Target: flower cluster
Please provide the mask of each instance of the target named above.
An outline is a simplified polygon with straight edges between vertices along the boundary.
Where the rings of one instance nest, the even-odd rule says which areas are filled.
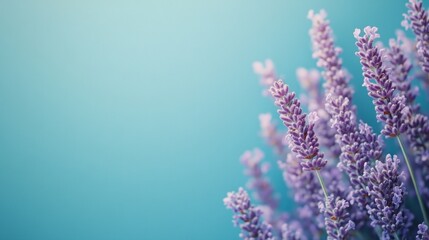
[[[348,86],[349,78],[348,74],[342,67],[342,60],[338,57],[342,50],[335,46],[332,34],[332,30],[327,19],[326,20],[327,14],[323,10],[316,14],[311,10],[308,15],[308,17],[312,22],[312,27],[310,31],[310,35],[312,39],[313,47],[313,57],[318,59],[317,65],[325,70],[322,74],[326,81],[325,86],[326,92],[339,96],[344,96],[351,100],[353,93],[353,89]]]
[[[403,227],[405,223],[403,209],[405,190],[403,180],[404,182],[404,173],[399,171],[399,164],[400,162],[396,155],[392,157],[387,154],[385,162],[377,160],[374,167],[370,167],[367,163],[364,176],[367,181],[368,187],[368,194],[371,199],[366,207],[371,219],[371,225],[375,227],[380,226],[383,230],[383,235],[385,237],[394,235],[397,231]]]
[[[429,17],[427,11],[423,7],[422,1],[418,0],[410,0],[407,6],[409,9],[408,14],[404,14],[405,18],[403,22],[403,26],[407,28],[411,28],[416,36],[416,40],[417,44],[416,45],[417,51],[422,69],[427,73],[429,73]]]
[[[278,199],[274,196],[273,189],[269,181],[264,175],[268,172],[269,168],[269,164],[267,163],[260,164],[264,156],[263,152],[257,148],[252,151],[246,151],[241,157],[241,162],[245,168],[245,174],[250,177],[248,184],[248,188],[255,191],[255,198],[272,209],[276,209],[278,204]]]
[[[418,91],[418,87],[411,88],[411,80],[409,76],[410,71],[412,67],[410,62],[405,55],[405,53],[400,44],[400,39],[390,39],[389,44],[390,48],[387,51],[386,57],[390,66],[389,77],[392,81],[395,87],[401,94],[405,96],[406,104],[412,112],[419,112],[419,105],[414,102],[417,96]]]
[[[428,226],[423,223],[418,225],[418,229],[419,229],[417,233],[416,240],[429,240],[429,230]]]
[[[328,240],[342,239],[346,239],[350,233],[350,231],[354,229],[355,225],[353,221],[349,220],[350,215],[348,211],[350,206],[348,202],[344,200],[337,197],[337,198],[331,195],[326,200],[325,204],[320,203],[319,206],[321,210],[325,215],[325,223],[328,236]]]
[[[429,240],[428,216],[429,202],[429,117],[425,115],[425,104],[419,105],[417,101],[421,83],[415,83],[417,79],[429,84],[429,17],[420,0],[410,0],[403,25],[412,29],[416,39],[408,39],[402,31],[397,31],[396,39],[390,39],[388,47],[384,48],[382,43],[374,42],[380,38],[376,27],[365,27],[362,34],[358,28],[354,33],[357,49],[356,54],[362,66],[363,84],[372,100],[378,122],[382,123],[381,133],[376,133],[371,125],[362,121],[353,102],[354,89],[349,84],[351,78],[344,66],[340,56],[342,49],[335,46],[333,32],[325,11],[315,12],[311,10],[308,16],[312,23],[310,33],[313,49],[313,56],[317,61],[317,70],[297,69],[297,78],[304,92],[299,99],[284,81],[278,78],[271,60],[253,63],[253,69],[260,77],[264,96],[271,96],[285,129],[275,124],[270,113],[259,115],[261,135],[276,154],[278,165],[289,193],[296,203],[296,209],[289,214],[283,212],[278,198],[268,179],[268,164],[263,162],[263,155],[261,150],[248,151],[241,158],[246,174],[249,178],[248,189],[252,191],[258,206],[251,205],[248,194],[242,189],[235,193],[230,193],[224,201],[226,206],[234,211],[234,221],[241,229],[240,237],[244,239],[279,239],[286,240],[327,239],[332,240],[355,239],[408,239]],[[388,142],[392,137],[397,140],[396,150]],[[388,153],[401,151],[400,157]]]
[[[300,103],[293,92],[289,92],[288,86],[284,84],[282,80],[277,80],[270,89],[271,94],[275,99],[275,103],[279,108],[278,112],[282,121],[288,129],[288,137],[291,150],[295,153],[297,158],[302,161],[301,164],[304,170],[320,170],[325,166],[327,162],[324,158],[324,156],[319,150],[319,144],[314,132],[314,122],[318,119],[315,114],[310,115],[308,124],[306,119],[307,115],[303,111]]]
[[[283,224],[281,233],[282,239],[287,240],[304,240],[308,239],[306,238],[300,225],[295,222],[291,224]]]
[[[329,113],[325,110],[325,95],[320,89],[319,85],[320,75],[318,71],[313,69],[309,71],[303,68],[299,68],[297,71],[297,76],[298,80],[303,88],[307,94],[303,94],[301,97],[301,102],[308,106],[308,110],[311,112],[316,112],[319,118],[315,125],[314,130],[321,146],[326,148],[329,157],[336,157],[340,154],[340,150],[339,146],[335,143],[335,130],[331,128],[330,123],[330,117]]]
[[[238,192],[230,192],[224,200],[225,206],[230,209],[235,213],[234,218],[234,224],[240,227],[242,231],[240,235],[241,238],[247,240],[275,240],[272,233],[271,226],[263,222],[261,218],[262,212],[256,208],[251,204],[250,199],[247,192],[243,188],[239,188]]]
[[[364,79],[364,85],[368,90],[368,95],[373,98],[373,101],[377,115],[378,120],[384,123],[383,134],[390,137],[395,137],[407,130],[410,109],[406,105],[406,100],[404,95],[395,95],[395,88],[391,79],[389,79],[389,75],[386,68],[383,63],[383,57],[382,52],[378,47],[374,45],[374,41],[381,36],[377,32],[377,28],[367,26],[364,30],[364,37],[359,36],[361,32],[359,29],[355,29],[354,36],[357,40],[356,45],[359,50],[356,54],[360,58]]]
[[[278,131],[276,124],[272,121],[272,116],[269,112],[264,114],[260,114],[259,117],[261,131],[261,135],[269,145],[273,147],[274,151],[279,155],[283,155],[286,146],[284,142],[284,135],[283,133]]]

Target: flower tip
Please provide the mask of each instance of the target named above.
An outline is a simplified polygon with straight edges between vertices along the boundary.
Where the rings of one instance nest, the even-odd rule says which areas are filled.
[[[315,124],[319,119],[319,117],[317,113],[318,112],[312,111],[314,112],[309,113],[308,117],[309,121],[311,124]]]
[[[254,71],[254,72],[259,74],[262,73],[264,69],[262,63],[258,61],[254,61],[256,62],[253,62],[252,67]]]
[[[358,39],[361,32],[361,30],[357,28],[356,27],[353,33],[354,37],[357,39]]]
[[[308,13],[307,18],[311,20],[312,18],[313,20],[313,18],[315,14],[314,15],[314,10],[312,9],[310,9]]]

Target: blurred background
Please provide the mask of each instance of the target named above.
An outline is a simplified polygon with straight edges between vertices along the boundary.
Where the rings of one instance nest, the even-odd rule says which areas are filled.
[[[259,147],[266,151],[267,161],[273,162],[272,181],[282,198],[282,209],[291,210],[293,205],[275,162],[275,158],[258,134],[259,128],[258,113],[276,111],[270,99],[262,97],[258,77],[252,72],[251,63],[256,60],[273,59],[279,73],[295,91],[301,91],[294,75],[297,67],[315,68],[308,31],[310,24],[307,15],[309,9],[325,9],[332,24],[337,44],[344,49],[343,57],[345,65],[354,76],[352,82],[356,89],[356,101],[363,119],[375,124],[374,112],[364,89],[352,33],[356,27],[362,28],[367,25],[378,26],[384,42],[394,35],[406,10],[404,1],[344,1],[288,1],[230,1],[222,0],[210,1],[174,0],[72,1],[4,1],[0,1],[0,239],[207,239],[238,239],[239,229],[232,227],[232,213],[223,206],[222,200],[228,192],[246,184],[238,158],[245,150]]]

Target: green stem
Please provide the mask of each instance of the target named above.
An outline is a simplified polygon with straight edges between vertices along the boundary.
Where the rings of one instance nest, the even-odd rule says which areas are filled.
[[[328,199],[328,195],[326,187],[322,177],[321,176],[319,172],[319,170],[317,170],[315,171],[318,178],[320,184],[322,188],[325,198],[325,203]]]
[[[397,140],[399,144],[405,160],[408,170],[410,174],[411,179],[414,187],[420,208],[423,215],[424,220],[427,226],[429,223],[428,219],[423,202],[421,198],[420,192],[416,182],[413,170],[411,165],[409,161],[403,145],[399,136],[397,136]]]
[[[396,240],[400,240],[400,239],[397,233],[394,233],[394,236]]]
[[[363,233],[361,233],[357,231],[356,230],[355,234],[359,239],[364,240],[365,240],[365,237],[361,234]]]

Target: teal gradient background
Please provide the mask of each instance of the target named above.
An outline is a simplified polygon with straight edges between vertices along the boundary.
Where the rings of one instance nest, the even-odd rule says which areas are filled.
[[[225,1],[154,1],[82,1],[14,1],[2,0],[0,7],[0,239],[104,239],[237,239],[239,230],[231,224],[231,212],[224,208],[222,200],[226,193],[246,184],[238,158],[244,150],[259,146],[266,150],[269,161],[276,162],[258,135],[258,113],[275,111],[271,100],[262,98],[258,78],[252,73],[251,64],[254,60],[273,59],[281,76],[298,92],[300,88],[295,80],[295,68],[302,67],[315,68],[308,32],[310,24],[306,17],[310,8],[327,10],[346,66],[352,74],[362,118],[373,123],[375,119],[370,101],[361,85],[360,66],[354,52],[353,28],[376,24],[384,40],[394,35],[395,29],[400,28],[405,1],[345,1],[290,1]],[[276,189],[283,195],[282,208],[291,210],[294,204],[288,197],[279,172],[274,165],[272,176]]]

